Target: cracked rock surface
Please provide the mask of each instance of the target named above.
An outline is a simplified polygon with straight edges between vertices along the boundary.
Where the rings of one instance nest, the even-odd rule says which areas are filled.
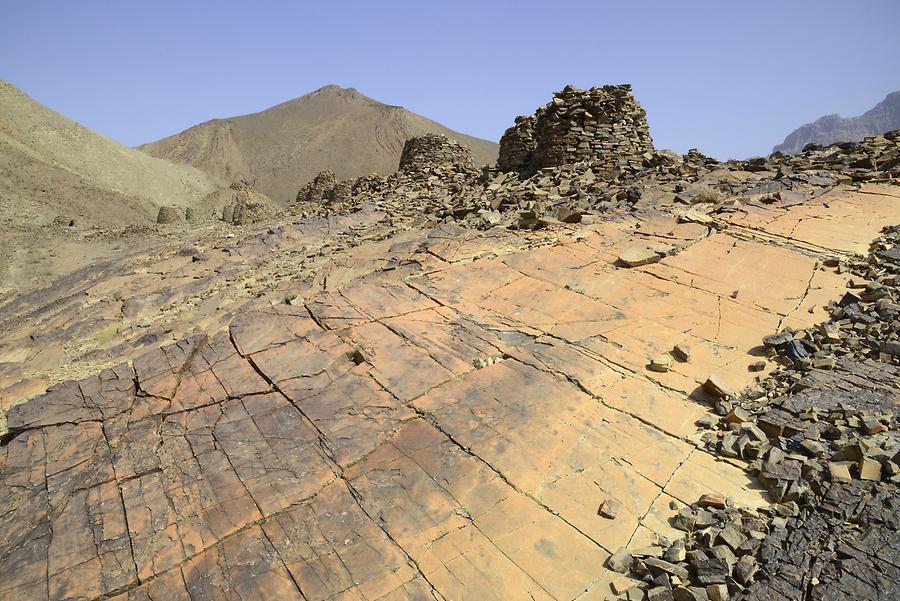
[[[672,502],[671,526],[685,533],[674,540],[660,535],[651,546],[619,549],[607,562],[610,569],[637,576],[643,584],[626,592],[627,599],[768,599],[896,599],[900,593],[897,531],[900,502],[900,447],[896,411],[900,396],[898,297],[900,269],[900,227],[887,225],[872,243],[867,256],[845,261],[834,257],[827,262],[854,277],[846,283],[851,290],[828,302],[829,320],[811,327],[782,330],[762,338],[768,356],[780,363],[780,369],[736,395],[722,393],[722,385],[714,387],[722,398],[714,406],[721,418],[703,417],[697,424],[709,429],[702,437],[708,449],[721,457],[746,461],[746,469],[765,486],[772,505],[758,508],[739,507],[732,498],[706,493],[687,508]]]
[[[828,301],[841,298],[854,274],[829,266],[834,258],[863,253],[884,226],[900,222],[900,190],[871,184],[855,192],[837,191],[792,206],[753,204],[717,216],[717,229],[650,208],[595,223],[529,232],[471,231],[453,226],[386,234],[377,215],[365,212],[271,229],[222,248],[203,248],[154,260],[123,262],[79,274],[49,293],[38,311],[26,303],[5,307],[5,363],[33,361],[44,350],[29,336],[52,323],[61,332],[53,343],[72,346],[103,332],[103,322],[133,313],[103,356],[83,354],[78,380],[57,372],[48,391],[9,408],[0,457],[0,599],[514,599],[583,600],[611,598],[634,582],[605,566],[619,548],[647,547],[662,536],[677,539],[670,506],[685,507],[706,493],[750,509],[768,506],[767,490],[740,463],[708,451],[695,422],[709,417],[722,389],[738,391],[776,369],[774,360],[748,370],[765,357],[760,340],[774,332],[808,327],[828,320]],[[624,268],[618,258],[629,248],[665,248],[658,262]],[[647,368],[650,362],[681,347],[664,372]],[[135,342],[152,332],[158,337],[142,345]],[[306,267],[285,274],[292,261]]]

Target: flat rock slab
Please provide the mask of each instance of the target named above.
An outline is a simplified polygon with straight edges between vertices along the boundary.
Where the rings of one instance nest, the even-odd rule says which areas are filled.
[[[729,213],[734,230],[708,236],[705,228],[658,214],[595,224],[578,235],[536,245],[502,234],[476,237],[448,228],[372,247],[354,257],[299,304],[228,305],[230,326],[221,330],[218,309],[198,319],[210,328],[142,353],[123,345],[126,362],[77,381],[66,381],[8,411],[9,431],[0,450],[0,599],[553,599],[604,599],[622,577],[602,567],[622,545],[649,544],[657,535],[672,536],[669,504],[684,505],[710,493],[756,507],[766,502],[759,486],[740,469],[698,448],[695,421],[709,413],[703,384],[710,376],[732,391],[749,384],[762,337],[806,313],[811,298],[839,298],[847,282],[816,264],[820,256],[853,249],[844,237],[834,245],[798,224],[837,215],[854,235],[872,238],[883,224],[900,221],[897,197],[865,192],[819,205]],[[164,294],[155,275],[85,275],[99,291],[156,281],[150,306],[160,307],[203,278],[202,262],[172,258],[155,266],[172,288]],[[215,258],[217,268],[252,265],[272,247],[298,245],[309,232],[293,231],[261,236]],[[628,270],[615,266],[623,250],[654,239],[680,241],[675,254]],[[666,372],[647,370],[647,364],[679,345],[691,347],[690,361],[673,361]],[[121,314],[122,304],[91,303],[96,316]],[[603,503],[617,505],[614,520],[597,513]],[[44,313],[41,324],[60,324],[62,313]],[[81,332],[91,332],[102,320],[76,322]],[[876,207],[862,215],[857,208],[862,198]],[[376,262],[372,252],[391,254],[391,262]],[[422,260],[414,270],[399,267],[414,257]],[[70,311],[85,300],[59,300]],[[788,221],[803,235],[794,241]]]
[[[636,267],[657,262],[660,260],[660,256],[653,250],[645,248],[630,248],[620,252],[618,258],[619,262],[628,267]]]

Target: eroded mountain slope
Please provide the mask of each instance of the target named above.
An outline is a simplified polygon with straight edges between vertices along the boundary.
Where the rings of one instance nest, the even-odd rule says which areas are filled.
[[[32,221],[39,225],[47,225],[56,217],[88,221],[92,223],[122,225],[155,220],[157,208],[162,205],[188,206],[213,190],[216,186],[209,176],[193,168],[154,158],[97,134],[41,105],[7,82],[0,82],[0,150],[3,166],[0,189],[5,198],[3,219],[19,226]]]
[[[148,226],[156,221],[158,208],[165,205],[189,206],[213,191],[217,185],[210,176],[194,168],[155,158],[120,144],[86,128],[42,105],[8,82],[0,81],[0,296],[33,287],[117,251],[115,241],[91,239],[98,230]],[[131,241],[136,245],[147,246],[140,236]]]
[[[498,155],[496,143],[455,132],[438,123],[396,106],[386,105],[364,96],[354,89],[331,85],[257,113],[205,122],[175,135],[140,146],[141,150],[151,155],[194,166],[228,182],[246,179],[254,182],[256,188],[279,203],[286,204],[293,200],[298,189],[322,170],[333,170],[340,178],[357,177],[373,173],[388,174],[396,169],[406,139],[429,133],[445,134],[471,148],[480,164],[492,164]]]

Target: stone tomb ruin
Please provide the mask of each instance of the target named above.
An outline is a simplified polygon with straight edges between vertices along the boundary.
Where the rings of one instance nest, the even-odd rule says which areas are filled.
[[[593,159],[598,175],[611,176],[622,169],[639,170],[654,151],[645,112],[633,95],[629,84],[598,87],[582,90],[569,86],[554,94],[553,100],[537,110],[534,116],[517,118],[514,126],[506,130],[500,142],[498,168],[502,171],[518,173],[527,178],[542,169]]]
[[[479,170],[469,149],[465,146],[440,134],[427,134],[422,136],[414,137],[406,141],[401,156],[399,166],[399,171],[411,174],[420,173],[437,173],[441,174],[454,173],[477,175]]]

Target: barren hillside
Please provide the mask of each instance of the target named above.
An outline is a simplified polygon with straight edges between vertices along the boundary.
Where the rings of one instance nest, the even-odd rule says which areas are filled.
[[[493,163],[497,157],[497,144],[455,132],[441,125],[398,106],[386,105],[363,95],[354,89],[330,85],[306,95],[254,114],[205,122],[175,135],[138,147],[151,155],[194,166],[228,182],[243,179],[254,181],[257,189],[281,204],[291,201],[300,187],[312,179],[320,170],[333,170],[339,178],[355,177],[374,173],[386,174],[396,170],[404,143],[409,138],[429,133],[442,133],[471,148],[478,164]]]
[[[188,206],[203,198],[217,187],[212,178],[199,170],[152,157],[96,133],[42,105],[8,82],[0,80],[0,295],[31,288],[50,276],[62,274],[119,251],[116,242],[96,239],[105,232],[152,226],[160,205]]]
[[[155,218],[155,209],[161,205],[186,205],[202,198],[216,187],[211,178],[196,169],[147,156],[88,129],[42,105],[8,82],[0,81],[0,192],[5,200],[0,215],[4,229],[11,225],[44,225],[57,216],[99,224],[122,225]]]

